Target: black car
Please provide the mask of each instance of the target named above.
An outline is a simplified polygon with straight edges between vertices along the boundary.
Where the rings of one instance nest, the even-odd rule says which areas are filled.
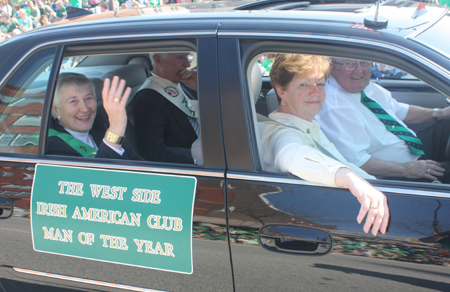
[[[0,247],[0,291],[389,291],[450,291],[450,187],[445,184],[378,179],[369,181],[387,196],[390,212],[388,232],[375,236],[365,232],[355,220],[361,206],[348,190],[312,183],[286,173],[264,171],[260,141],[262,128],[257,115],[265,116],[275,108],[269,79],[260,74],[258,60],[267,53],[299,53],[358,59],[392,66],[405,72],[405,78],[372,80],[389,90],[398,101],[433,108],[444,108],[450,104],[450,48],[447,35],[450,22],[448,7],[396,0],[380,3],[379,23],[363,20],[375,18],[376,5],[360,3],[320,4],[286,1],[239,3],[212,2],[122,10],[73,19],[16,36],[0,45],[0,157]],[[47,139],[56,80],[61,72],[82,73],[94,82],[99,98],[103,79],[117,75],[125,79],[132,90],[132,97],[151,73],[149,55],[153,52],[190,52],[191,66],[198,70],[198,93],[202,165],[47,155]],[[135,140],[131,130],[126,139]],[[418,130],[428,125],[419,125],[412,129]],[[127,191],[120,186],[130,183]],[[130,105],[129,118],[134,115]]]

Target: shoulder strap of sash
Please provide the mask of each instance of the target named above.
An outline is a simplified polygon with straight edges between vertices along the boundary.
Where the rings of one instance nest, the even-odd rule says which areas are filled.
[[[149,77],[148,77],[144,83],[139,90],[146,88],[153,89],[159,93],[171,103],[187,115],[194,118],[198,118],[198,101],[187,98],[183,90],[179,85],[164,79],[158,76],[154,75]],[[167,82],[169,84],[163,84]]]
[[[55,136],[59,138],[65,142],[81,155],[84,157],[93,157],[97,154],[97,150],[94,148],[73,137],[73,136],[67,133],[62,133],[50,128],[48,133],[48,137]]]

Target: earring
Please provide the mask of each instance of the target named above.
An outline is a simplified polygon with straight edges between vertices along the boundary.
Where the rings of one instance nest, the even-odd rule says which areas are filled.
[[[286,105],[286,101],[284,100],[282,100],[281,103],[282,105]]]
[[[61,120],[61,117],[59,116],[56,118],[59,120]]]

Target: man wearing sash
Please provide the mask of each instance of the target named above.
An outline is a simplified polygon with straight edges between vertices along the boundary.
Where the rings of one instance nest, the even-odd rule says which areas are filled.
[[[182,83],[195,92],[197,88],[197,71],[187,70],[190,65],[187,52],[180,53],[152,53],[150,57],[153,67],[152,76],[147,79],[136,95],[135,112],[135,125],[137,137],[138,149],[141,156],[150,161],[193,164],[194,160],[191,153],[191,146],[197,139],[199,135],[198,108],[196,97],[188,97],[182,88]]]
[[[431,109],[397,102],[388,91],[370,81],[372,62],[338,58],[333,58],[331,66],[331,76],[326,83],[326,100],[320,112],[315,118],[327,136],[345,158],[370,174],[387,178],[405,178],[409,180],[431,181],[440,180],[447,183],[445,151],[449,137],[450,127],[450,108],[440,109]],[[412,124],[424,123],[431,121],[439,121],[416,134],[407,127],[405,123]]]

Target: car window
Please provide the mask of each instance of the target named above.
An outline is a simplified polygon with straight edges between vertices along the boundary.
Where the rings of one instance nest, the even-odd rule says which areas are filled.
[[[412,74],[390,64],[386,64],[372,60],[358,60],[339,58],[328,58],[333,75],[328,78],[310,80],[303,78],[301,74],[292,75],[292,81],[280,87],[278,94],[272,89],[265,91],[264,89],[272,86],[284,78],[288,78],[287,70],[301,70],[295,64],[275,66],[276,71],[270,73],[272,78],[268,79],[261,78],[259,72],[261,56],[266,56],[272,53],[255,56],[247,69],[251,109],[261,170],[280,172],[288,161],[282,162],[276,154],[288,151],[279,141],[288,140],[292,143],[308,144],[313,149],[346,165],[350,162],[351,168],[359,170],[367,170],[367,179],[388,179],[424,182],[432,182],[436,179],[422,177],[414,179],[380,174],[368,167],[367,161],[370,157],[401,163],[414,162],[420,164],[422,158],[444,163],[448,160],[446,147],[448,139],[446,132],[448,121],[437,121],[437,113],[448,106],[447,97],[424,82],[416,79]],[[426,112],[417,117],[406,116],[411,107],[414,112],[417,108]],[[306,167],[307,162],[316,159],[303,152],[300,156],[306,159],[301,163]],[[439,170],[434,171],[433,166],[426,166],[424,171],[434,173],[436,178],[440,178]],[[318,108],[311,106],[311,102],[318,101],[323,104]],[[359,86],[366,89],[359,91],[354,89]],[[291,131],[298,134],[279,134]],[[376,79],[370,78],[375,74],[380,74]],[[442,142],[440,147],[436,146],[438,140]],[[319,96],[319,91],[323,91],[323,97]],[[313,116],[305,115],[309,111]],[[436,131],[444,133],[435,135]],[[280,58],[286,56],[279,53]],[[308,94],[303,94],[309,88]],[[279,105],[283,101],[285,105]]]
[[[124,153],[119,153],[124,159],[175,163],[202,164],[202,154],[201,145],[199,140],[200,132],[197,91],[189,87],[196,86],[196,78],[197,56],[196,52],[164,53],[136,53],[128,52],[124,54],[84,55],[65,55],[60,70],[58,80],[70,73],[83,75],[91,82],[96,101],[95,120],[90,128],[87,143],[92,149],[84,145],[72,146],[82,149],[81,155],[86,148],[92,158],[105,158],[104,154],[100,154],[102,139],[110,124],[110,119],[103,103],[102,96],[103,83],[106,78],[112,80],[115,75],[126,81],[126,86],[132,89],[126,105],[127,122],[123,147]],[[50,124],[52,138],[48,140],[48,154],[57,155],[72,155],[79,156],[78,154],[61,150],[64,146],[55,147],[64,136],[58,133],[73,134],[70,130],[82,131],[74,125],[68,125],[63,117],[53,114]],[[151,61],[153,55],[161,56],[162,62],[165,69],[161,74],[167,74],[165,79],[153,72],[155,69]],[[181,81],[182,74],[193,74],[191,80],[193,84],[182,85],[170,80]],[[80,112],[69,113],[79,120]],[[106,158],[121,158],[117,156],[107,154]],[[58,132],[56,140],[54,129]],[[151,87],[158,82],[157,86]]]
[[[257,63],[261,71],[262,76],[268,77],[270,72],[271,67],[275,58],[277,54],[275,53],[265,53],[267,54],[262,54],[257,57]]]
[[[0,120],[1,124],[0,145],[0,151],[6,153],[14,153],[37,154],[37,149],[42,112],[44,100],[47,90],[47,86],[55,50],[54,48],[39,51],[26,60],[12,76],[0,92],[1,107]]]
[[[65,57],[62,62],[61,69],[68,69],[76,67],[81,62],[87,57],[85,56],[76,56],[74,57]]]

